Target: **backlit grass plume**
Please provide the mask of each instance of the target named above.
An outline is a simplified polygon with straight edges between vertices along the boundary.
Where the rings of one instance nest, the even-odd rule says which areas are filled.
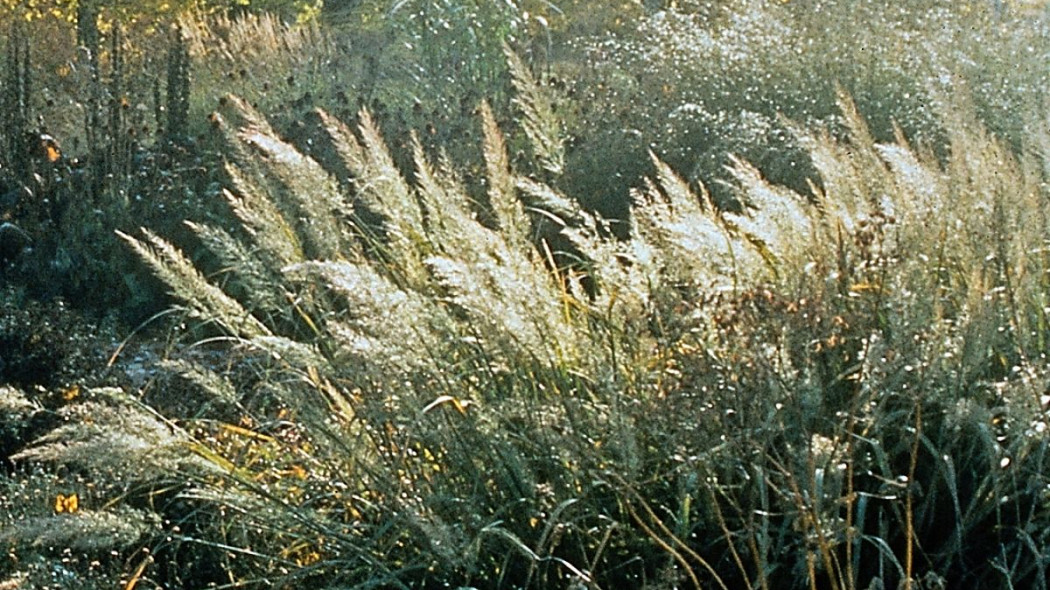
[[[224,544],[244,549],[221,565],[245,581],[289,584],[373,584],[406,587],[445,583],[525,587],[616,587],[651,584],[763,588],[857,588],[945,583],[1003,588],[1042,579],[1041,560],[1013,530],[1035,538],[1050,531],[1050,520],[1039,492],[1045,423],[1046,272],[1041,163],[1017,156],[972,119],[968,105],[946,101],[941,110],[949,144],[942,153],[909,144],[900,132],[893,143],[875,143],[850,99],[842,93],[839,106],[848,136],[791,126],[819,174],[804,194],[768,181],[759,168],[737,157],[730,160],[736,206],[724,209],[653,154],[654,176],[635,191],[625,234],[559,188],[513,167],[491,109],[481,106],[485,190],[466,185],[452,163],[410,136],[412,170],[400,170],[369,114],[362,112],[356,129],[322,112],[322,126],[351,176],[348,194],[315,162],[281,139],[245,102],[228,98],[230,206],[242,227],[232,231],[191,225],[224,266],[213,283],[164,239],[125,237],[187,308],[225,330],[244,365],[237,378],[196,380],[244,416],[237,425],[197,418],[199,433],[188,449],[221,476],[199,475],[183,498],[231,511],[199,529],[199,543],[222,531]],[[529,136],[540,168],[553,175],[556,152],[535,128]],[[519,89],[519,98],[541,115],[535,96]]]
[[[504,44],[504,52],[514,88],[517,93],[515,104],[521,111],[523,131],[528,138],[535,158],[541,168],[554,177],[560,176],[564,170],[565,153],[563,123],[554,110],[554,105],[549,90],[545,88],[537,81],[518,55],[508,46]]]

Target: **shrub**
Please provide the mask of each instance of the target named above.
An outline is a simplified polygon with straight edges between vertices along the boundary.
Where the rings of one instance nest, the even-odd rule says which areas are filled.
[[[586,59],[564,77],[576,81],[572,90],[581,109],[577,146],[569,155],[573,192],[589,196],[593,205],[613,212],[626,195],[624,186],[651,172],[636,156],[643,149],[653,149],[672,166],[709,185],[719,202],[732,202],[732,191],[722,187],[730,153],[754,162],[769,178],[803,193],[815,173],[803,147],[798,145],[785,120],[832,127],[838,136],[843,130],[836,111],[836,86],[844,87],[855,99],[879,141],[892,141],[896,124],[916,143],[940,146],[945,142],[934,100],[965,80],[983,124],[1018,148],[1038,114],[1048,46],[1039,18],[1019,11],[996,12],[993,2],[897,4],[819,0],[802,2],[677,2],[678,8],[655,11],[634,20],[635,27],[577,42]],[[623,146],[623,154],[609,146]]]

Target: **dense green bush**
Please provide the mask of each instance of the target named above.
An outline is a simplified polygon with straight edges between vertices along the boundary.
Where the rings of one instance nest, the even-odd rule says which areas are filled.
[[[944,144],[944,129],[937,117],[936,96],[962,91],[972,95],[983,122],[1018,148],[1039,117],[1042,88],[1046,88],[1047,33],[1046,24],[1019,9],[998,13],[993,2],[894,3],[817,0],[802,2],[680,2],[677,9],[662,10],[637,19],[633,28],[577,42],[588,59],[565,77],[576,80],[573,91],[581,108],[578,145],[571,158],[575,190],[612,210],[625,197],[624,187],[648,172],[636,157],[639,148],[651,148],[691,179],[703,179],[720,200],[731,199],[730,191],[721,189],[728,154],[737,154],[757,164],[768,177],[802,192],[814,174],[812,165],[790,131],[790,122],[837,127],[836,87],[845,88],[855,99],[879,141],[891,141],[896,124],[915,142],[936,147]]]

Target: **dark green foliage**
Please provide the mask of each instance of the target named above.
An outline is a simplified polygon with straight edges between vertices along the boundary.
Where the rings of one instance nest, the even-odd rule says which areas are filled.
[[[168,54],[166,94],[167,98],[166,105],[167,117],[165,131],[167,141],[176,142],[186,138],[188,131],[188,121],[190,102],[190,59],[186,42],[181,27],[175,27],[172,32]]]
[[[8,175],[17,178],[26,178],[30,169],[29,159],[32,147],[29,143],[31,113],[30,98],[32,89],[31,82],[29,41],[23,29],[16,23],[11,23],[6,51],[5,74],[3,81],[3,122],[5,131],[4,154],[3,162],[10,171]]]
[[[81,317],[62,301],[40,302],[32,299],[23,291],[6,286],[0,293],[0,369],[0,382],[29,390],[39,387],[49,390],[56,390],[77,382],[97,384],[106,361],[104,349],[115,345],[116,336],[111,325],[106,322]]]

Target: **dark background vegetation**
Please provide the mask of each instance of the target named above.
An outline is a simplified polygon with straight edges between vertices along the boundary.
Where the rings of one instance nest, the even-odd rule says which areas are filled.
[[[276,0],[239,2],[4,1],[0,70],[0,458],[0,588],[413,587],[1046,588],[1050,529],[1045,458],[1049,283],[1045,216],[1050,158],[1050,18],[1041,2],[715,1]],[[587,344],[571,355],[555,320],[496,289],[489,317],[522,309],[543,338],[530,349],[528,326],[504,343],[433,270],[433,257],[454,258],[451,245],[429,245],[426,281],[386,248],[399,234],[390,212],[367,199],[366,175],[342,151],[327,114],[355,129],[369,112],[410,186],[426,184],[414,143],[483,226],[501,230],[482,103],[491,106],[513,172],[571,203],[535,202],[540,190],[518,181],[532,254],[551,274],[540,280]],[[286,278],[291,266],[260,258],[274,297],[264,306],[252,281],[186,220],[218,228],[262,252],[266,248],[224,197],[241,169],[270,195],[324,192],[328,185],[277,176],[274,153],[261,156],[235,131],[243,126],[317,161],[355,208],[337,220],[354,229],[333,258],[378,268],[374,297],[396,289],[390,308],[448,313],[451,328],[412,324],[409,341],[432,329],[448,340],[416,358],[402,351],[376,363],[339,357],[335,325],[356,313],[333,289]],[[715,273],[669,256],[637,309],[611,294],[617,282],[572,231],[597,234],[619,261],[645,221],[638,208],[686,193],[719,230],[735,236],[772,193],[830,216],[840,202],[866,210],[829,230],[796,224],[793,246],[747,233],[753,271]],[[141,237],[143,227],[178,247],[203,276],[241,302],[283,347],[266,348],[152,272],[120,234]],[[940,202],[927,221],[884,205],[913,198],[896,147],[915,157],[915,175]],[[527,124],[537,123],[559,150],[555,163]],[[539,99],[531,99],[507,52],[519,59]],[[72,493],[84,508],[58,509]]]

